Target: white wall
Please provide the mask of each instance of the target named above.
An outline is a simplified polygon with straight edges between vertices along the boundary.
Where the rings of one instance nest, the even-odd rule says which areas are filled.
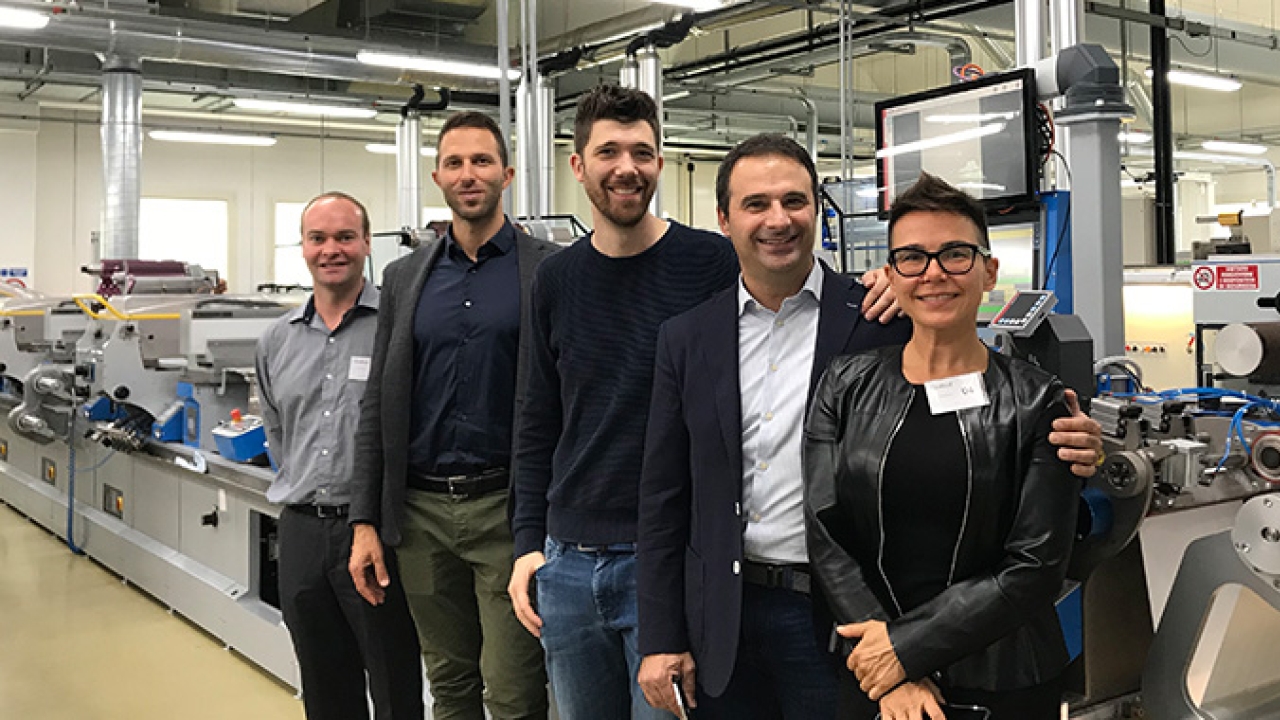
[[[0,242],[0,268],[26,268],[29,274],[25,282],[29,287],[40,279],[34,275],[36,261],[34,239],[36,235],[36,182],[37,164],[36,133],[32,130],[18,130],[0,129],[0,199],[0,228],[3,228],[4,238]]]

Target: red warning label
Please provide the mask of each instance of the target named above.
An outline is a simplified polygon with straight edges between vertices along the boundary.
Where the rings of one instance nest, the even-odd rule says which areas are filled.
[[[1193,269],[1192,281],[1197,290],[1241,291],[1256,291],[1260,288],[1259,269],[1258,264],[1231,264],[1233,265],[1197,266]]]

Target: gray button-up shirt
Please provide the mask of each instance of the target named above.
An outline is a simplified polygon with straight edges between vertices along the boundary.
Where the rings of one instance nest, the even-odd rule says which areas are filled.
[[[349,502],[360,401],[364,393],[376,331],[379,291],[367,281],[355,305],[347,312],[335,330],[330,330],[314,309],[314,297],[303,306],[281,317],[259,338],[256,363],[262,410],[270,447],[280,469],[266,496],[272,503],[338,505]]]

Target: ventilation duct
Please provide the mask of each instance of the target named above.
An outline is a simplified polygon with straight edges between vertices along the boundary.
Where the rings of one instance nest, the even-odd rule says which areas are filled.
[[[141,74],[137,59],[121,56],[109,56],[105,61],[102,82],[103,92],[101,133],[104,165],[104,201],[102,223],[103,233],[101,257],[105,259],[134,259],[138,257],[138,242],[141,180],[140,171],[142,143],[141,108],[142,89]]]

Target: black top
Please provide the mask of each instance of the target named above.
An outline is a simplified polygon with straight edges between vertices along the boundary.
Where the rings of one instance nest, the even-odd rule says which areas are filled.
[[[968,458],[956,412],[932,415],[924,386],[912,385],[913,398],[903,423],[894,437],[886,457],[881,498],[884,539],[882,566],[889,597],[884,606],[899,615],[922,605],[950,586],[955,552],[969,494]]]
[[[638,255],[621,258],[607,257],[592,247],[590,235],[542,263],[533,286],[528,391],[520,420],[513,524],[516,556],[542,549],[547,534],[564,541],[592,544],[635,542],[638,507],[638,491],[658,329],[664,321],[697,305],[736,280],[739,266],[731,244],[723,236],[673,223],[655,245]]]
[[[449,234],[445,239],[445,245],[420,294],[414,319],[414,367],[408,484],[415,487],[415,472],[436,475],[464,474],[510,465],[520,318],[519,280],[514,229],[508,221],[496,235],[480,247],[474,263]]]

